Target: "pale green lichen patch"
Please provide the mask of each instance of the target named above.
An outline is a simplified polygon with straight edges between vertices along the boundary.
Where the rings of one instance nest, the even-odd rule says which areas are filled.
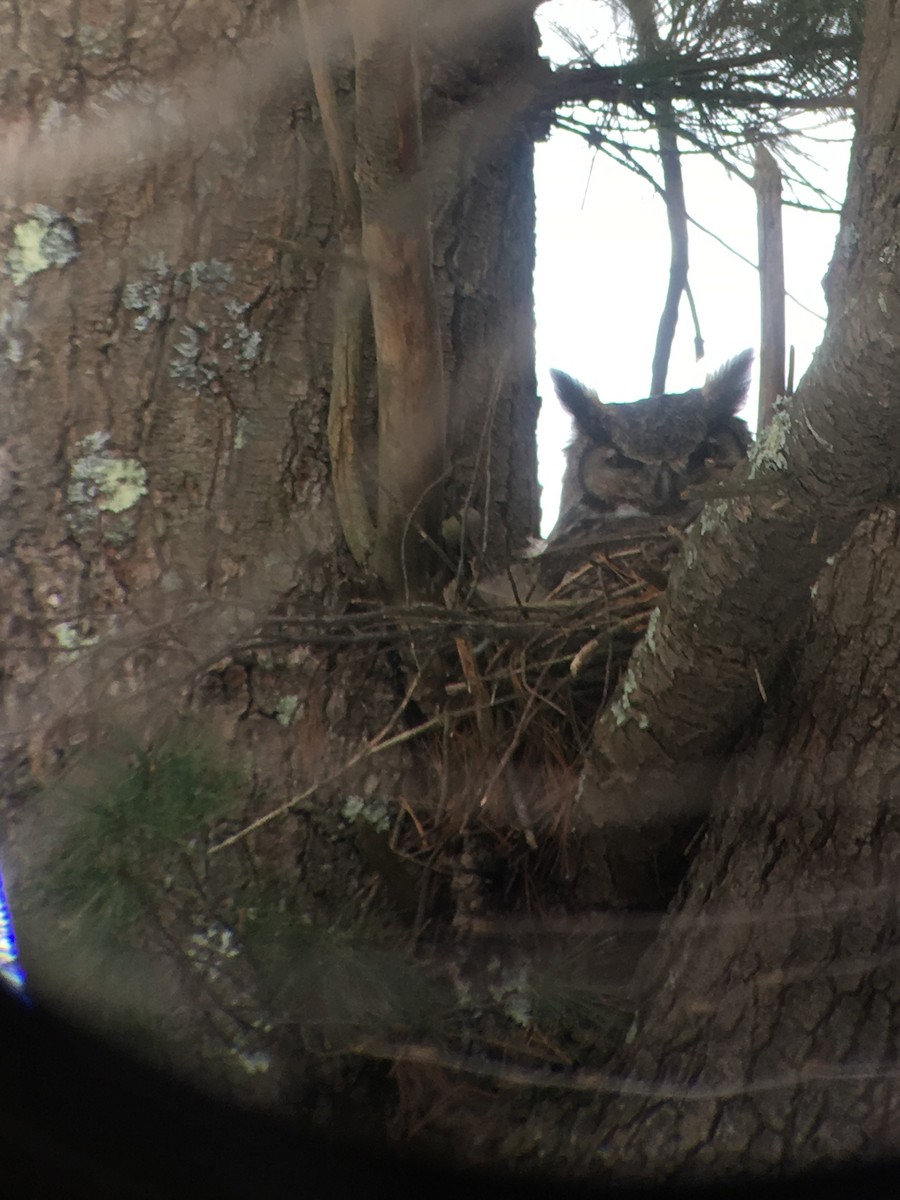
[[[262,335],[257,331],[245,327],[238,330],[238,335],[241,342],[241,347],[239,353],[240,364],[242,370],[249,370],[258,359],[261,351]]]
[[[233,443],[233,448],[237,451],[242,450],[246,443],[246,439],[249,423],[246,416],[242,415],[237,418]]]
[[[716,500],[706,504],[700,514],[700,528],[701,536],[707,536],[716,529],[720,528],[729,510],[729,502],[725,500]]]
[[[300,703],[300,698],[296,695],[288,695],[279,699],[276,705],[275,714],[277,721],[283,726],[287,727],[292,723],[297,713]]]
[[[159,252],[152,259],[146,271],[139,279],[125,283],[122,293],[122,306],[138,314],[132,324],[137,331],[144,332],[165,320],[168,314],[169,297],[174,276],[171,267],[163,253]]]
[[[113,58],[121,52],[123,37],[121,29],[116,23],[110,21],[109,25],[95,26],[85,22],[78,25],[76,31],[76,39],[83,56],[95,58]]]
[[[777,402],[771,423],[761,432],[749,455],[750,468],[749,477],[753,479],[767,473],[787,470],[787,460],[785,450],[791,427],[791,418],[786,406]]]
[[[21,286],[36,274],[55,267],[60,269],[76,258],[80,254],[75,226],[70,219],[46,205],[39,204],[32,207],[28,217],[13,228],[13,246],[6,256],[6,268],[16,286]]]
[[[163,288],[161,283],[145,280],[127,284],[123,290],[122,303],[124,307],[139,314],[133,320],[134,328],[140,332],[146,331],[151,325],[162,321],[166,314],[166,307]]]
[[[659,625],[660,615],[660,610],[658,606],[652,612],[648,621],[647,629],[645,635],[645,641],[647,646],[650,651],[655,653],[656,649],[656,633]]]
[[[133,508],[147,492],[147,471],[137,459],[119,456],[108,448],[109,435],[102,431],[84,437],[78,444],[79,455],[72,464],[71,477],[67,495],[71,507],[70,520],[76,531],[92,521],[99,511],[119,518]],[[119,543],[129,538],[134,531],[129,517],[104,531],[107,539]]]
[[[194,390],[210,385],[220,376],[219,363],[216,356],[203,353],[208,329],[206,322],[199,322],[193,326],[183,326],[179,332],[179,340],[173,345],[173,354],[169,364],[169,375],[183,387]]]
[[[98,507],[102,510],[118,514],[134,506],[146,492],[146,470],[139,461],[132,459],[116,459],[108,462],[96,478]]]
[[[253,1075],[263,1074],[271,1068],[271,1057],[267,1052],[259,1050],[250,1050],[243,1048],[242,1042],[237,1042],[230,1050],[246,1073]]]
[[[52,626],[51,631],[60,650],[64,651],[66,661],[75,658],[78,652],[97,644],[99,637],[86,632],[85,622],[64,621]]]
[[[249,324],[250,305],[226,293],[233,280],[232,266],[218,259],[193,261],[185,270],[176,273],[160,253],[141,277],[125,283],[122,293],[122,306],[136,313],[133,323],[135,329],[144,332],[167,321],[173,305],[181,306],[196,293],[206,294],[202,302],[203,319],[186,320],[177,331],[168,367],[169,376],[184,390],[196,393],[206,390],[219,391],[217,386],[229,369],[250,372],[259,360],[262,352],[262,335]],[[191,308],[197,308],[197,301],[192,301]]]
[[[488,991],[491,997],[504,1011],[509,1020],[526,1029],[533,1024],[533,1010],[534,990],[529,978],[528,966],[524,965],[505,971],[501,971],[499,960],[493,959],[488,966],[488,972],[494,971],[500,973],[497,981],[488,985]]]
[[[240,953],[232,930],[218,921],[212,921],[206,928],[192,933],[186,956],[213,982],[219,978],[222,968],[227,960],[238,958]]]
[[[251,328],[247,322],[247,315],[250,306],[231,299],[225,305],[226,312],[233,323],[233,333],[226,333],[222,341],[222,348],[228,350],[234,349],[239,367],[243,371],[249,371],[260,357],[262,342],[262,337],[259,332]]]
[[[77,116],[69,114],[65,105],[54,98],[49,100],[38,122],[38,126],[42,133],[59,133],[68,119],[75,126],[80,123]]]
[[[23,363],[26,356],[26,342],[23,331],[27,314],[27,304],[21,300],[13,300],[8,308],[0,312],[0,355],[6,362],[15,367]]]
[[[344,819],[351,822],[359,818],[363,819],[378,832],[387,833],[391,825],[391,816],[387,803],[382,797],[374,796],[369,802],[357,795],[349,795],[341,809],[341,814]]]
[[[610,706],[610,711],[617,727],[621,725],[634,716],[631,704],[631,697],[637,689],[637,681],[632,667],[629,667],[623,680],[620,694]]]
[[[72,503],[92,503],[103,512],[120,513],[134,506],[146,492],[146,470],[138,460],[119,458],[109,452],[90,453],[76,461],[73,467],[73,481],[70,486],[69,497]]]
[[[184,281],[191,290],[201,287],[206,287],[216,292],[222,292],[227,284],[232,280],[233,272],[229,264],[214,258],[207,261],[196,261],[191,263],[188,269],[184,274]]]

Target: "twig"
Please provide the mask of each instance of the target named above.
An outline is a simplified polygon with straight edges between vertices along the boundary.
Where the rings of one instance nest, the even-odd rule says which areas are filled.
[[[418,673],[409,685],[403,698],[382,729],[366,742],[363,747],[329,776],[308,788],[303,793],[259,818],[208,850],[210,856],[235,843],[281,816],[285,815],[324,786],[328,785],[365,758],[402,743],[438,724],[440,718],[435,718],[425,724],[391,738],[386,737],[404,712],[419,682]]]
[[[411,1063],[438,1067],[490,1080],[501,1087],[536,1088],[698,1103],[788,1090],[825,1083],[867,1082],[900,1078],[900,1071],[879,1064],[846,1066],[812,1063],[799,1069],[753,1080],[742,1077],[716,1084],[690,1083],[683,1087],[613,1075],[607,1072],[581,1069],[542,1070],[496,1062],[423,1044],[390,1043],[373,1039],[347,1048],[346,1052],[385,1061]]]

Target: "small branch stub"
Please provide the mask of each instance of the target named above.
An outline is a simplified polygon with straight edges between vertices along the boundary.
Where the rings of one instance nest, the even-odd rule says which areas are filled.
[[[764,144],[756,147],[756,168],[754,182],[757,198],[761,321],[760,382],[758,426],[762,430],[771,423],[776,399],[785,393],[784,363],[785,359],[785,296],[782,218],[782,176],[776,160]]]

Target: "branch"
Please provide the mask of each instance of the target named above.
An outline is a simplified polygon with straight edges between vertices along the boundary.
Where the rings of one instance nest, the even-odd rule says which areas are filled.
[[[775,400],[785,392],[784,366],[785,362],[785,299],[781,188],[781,173],[772,153],[762,143],[757,147],[755,184],[757,199],[761,321],[760,379],[758,429],[763,430],[773,420]]]
[[[440,330],[432,270],[433,255],[429,222],[430,206],[422,163],[420,89],[414,49],[415,13],[386,0],[354,0],[351,8],[356,59],[357,176],[362,202],[362,246],[368,280],[378,364],[379,421],[377,533],[372,566],[394,597],[425,593],[429,572],[427,540],[439,541],[446,453],[446,421]]]
[[[673,125],[660,125],[658,131],[660,159],[664,178],[664,192],[670,239],[670,270],[666,296],[659,324],[652,366],[651,396],[664,394],[669,361],[677,325],[681,297],[687,288],[689,271],[688,226],[681,161],[677,143],[677,134]]]
[[[709,799],[705,774],[759,706],[809,604],[813,584],[826,559],[840,548],[863,516],[888,493],[900,439],[899,414],[853,401],[873,394],[874,379],[868,351],[848,359],[837,353],[808,372],[790,408],[778,417],[754,458],[751,476],[769,483],[769,491],[708,505],[692,529],[664,597],[614,699],[597,720],[583,805],[594,822],[639,823],[704,809]],[[900,354],[892,369],[900,372]]]
[[[543,106],[555,108],[561,105],[596,102],[625,105],[640,114],[648,103],[656,103],[663,99],[728,107],[733,110],[750,110],[758,117],[758,109],[814,111],[825,109],[850,109],[854,102],[853,92],[847,89],[811,95],[793,94],[753,88],[749,84],[765,82],[762,78],[748,78],[723,85],[721,81],[721,60],[691,60],[690,68],[683,60],[665,60],[666,73],[662,75],[656,62],[652,77],[641,78],[634,64],[615,67],[599,65],[557,68],[543,79],[540,86],[540,101]]]
[[[664,199],[664,189],[648,170],[639,163],[634,156],[635,148],[616,142],[604,135],[598,135],[597,131],[583,126],[571,119],[555,118],[554,126],[583,138],[594,149],[603,153],[615,163],[632,171],[651,186],[660,197]],[[754,271],[758,271],[758,264],[740,252],[712,230],[688,214],[688,222]],[[792,292],[786,291],[785,296],[804,311],[823,323],[825,318],[800,300]],[[807,211],[823,212],[831,210],[811,209],[807,206],[802,206]],[[695,339],[699,335],[695,324]]]
[[[336,508],[344,537],[357,564],[365,567],[375,542],[375,529],[367,500],[357,435],[362,386],[364,329],[368,310],[365,282],[362,272],[360,197],[353,175],[350,137],[343,125],[320,26],[321,0],[297,0],[303,35],[337,193],[341,248],[339,275],[336,291],[334,327],[332,337],[332,370],[328,425],[328,441]]]
[[[327,48],[321,35],[319,14],[328,6],[321,0],[297,0],[301,26],[306,46],[308,61],[321,116],[326,145],[337,190],[342,227],[358,232],[360,219],[359,213],[360,201],[352,170],[352,149],[340,116],[336,93],[328,62]]]
[[[681,297],[687,287],[689,270],[688,227],[683,178],[674,111],[671,103],[664,98],[658,104],[654,123],[657,129],[659,153],[664,183],[663,191],[670,235],[670,269],[666,296],[659,324],[652,365],[650,396],[656,396],[664,394],[669,361],[676,330]],[[660,40],[653,5],[647,0],[626,0],[626,5],[635,31],[641,58],[649,62],[659,54]]]

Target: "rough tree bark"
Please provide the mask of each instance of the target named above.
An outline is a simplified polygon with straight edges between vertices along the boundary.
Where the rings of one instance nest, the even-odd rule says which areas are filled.
[[[4,32],[3,152],[8,180],[5,209],[3,590],[8,624],[4,731],[8,744],[34,735],[34,763],[56,717],[72,724],[102,708],[110,684],[119,707],[130,693],[142,713],[150,706],[150,678],[131,659],[152,636],[152,672],[165,707],[186,678],[185,645],[195,671],[216,658],[299,582],[297,597],[328,604],[354,575],[334,513],[325,427],[332,362],[332,304],[340,273],[338,226],[342,219],[295,19],[275,5],[221,5],[222,43],[210,36],[199,6],[138,5],[110,16],[103,33],[60,3],[12,22]],[[443,71],[465,75],[468,94],[458,98],[435,77],[427,90],[429,138],[442,184],[434,220],[437,296],[443,327],[461,343],[447,346],[452,462],[447,488],[487,510],[498,547],[531,534],[537,518],[530,280],[533,233],[530,138],[519,129],[499,121],[488,136],[471,137],[478,104],[536,49],[531,17],[478,25],[483,41],[439,48]],[[362,436],[375,428],[372,379],[360,401]],[[462,260],[471,240],[485,246],[476,276]],[[470,461],[481,435],[482,461]]]
[[[402,755],[345,774],[337,791],[315,787],[389,720],[406,685],[390,655],[297,648],[286,632],[257,636],[270,617],[339,610],[370,587],[345,544],[330,481],[330,388],[336,365],[350,375],[359,476],[370,485],[378,420],[371,336],[355,349],[362,364],[335,363],[334,314],[338,289],[348,288],[346,227],[354,222],[337,190],[295,8],[278,2],[206,4],[70,5],[62,1],[0,16],[0,160],[4,165],[0,348],[4,400],[0,439],[4,838],[20,850],[17,880],[28,874],[33,796],[78,747],[107,747],[122,727],[142,747],[193,706],[247,764],[249,781],[242,822],[276,811],[249,846],[300,905],[362,897],[372,877],[339,810],[348,793],[401,795]],[[536,63],[536,34],[529,8],[500,11],[430,31],[422,52],[424,145],[433,205],[428,220],[449,409],[447,499],[484,513],[485,548],[497,557],[535,531],[537,520],[532,278],[534,246],[533,137],[495,99]],[[352,123],[351,48],[343,23],[324,29],[320,45],[335,67],[335,105]],[[290,807],[305,792],[314,803]]]
[[[644,997],[628,1071],[630,1081],[652,1082],[651,1097],[621,1097],[595,1132],[605,1139],[610,1163],[626,1174],[708,1174],[798,1169],[829,1162],[896,1153],[900,1131],[900,1092],[897,1081],[900,980],[896,965],[900,811],[896,793],[900,716],[894,689],[898,668],[895,631],[900,614],[900,528],[895,510],[883,507],[862,524],[817,587],[813,615],[782,683],[780,710],[753,749],[736,757],[722,782],[708,832],[693,867],[683,902],[661,932],[661,942],[641,981]]]

